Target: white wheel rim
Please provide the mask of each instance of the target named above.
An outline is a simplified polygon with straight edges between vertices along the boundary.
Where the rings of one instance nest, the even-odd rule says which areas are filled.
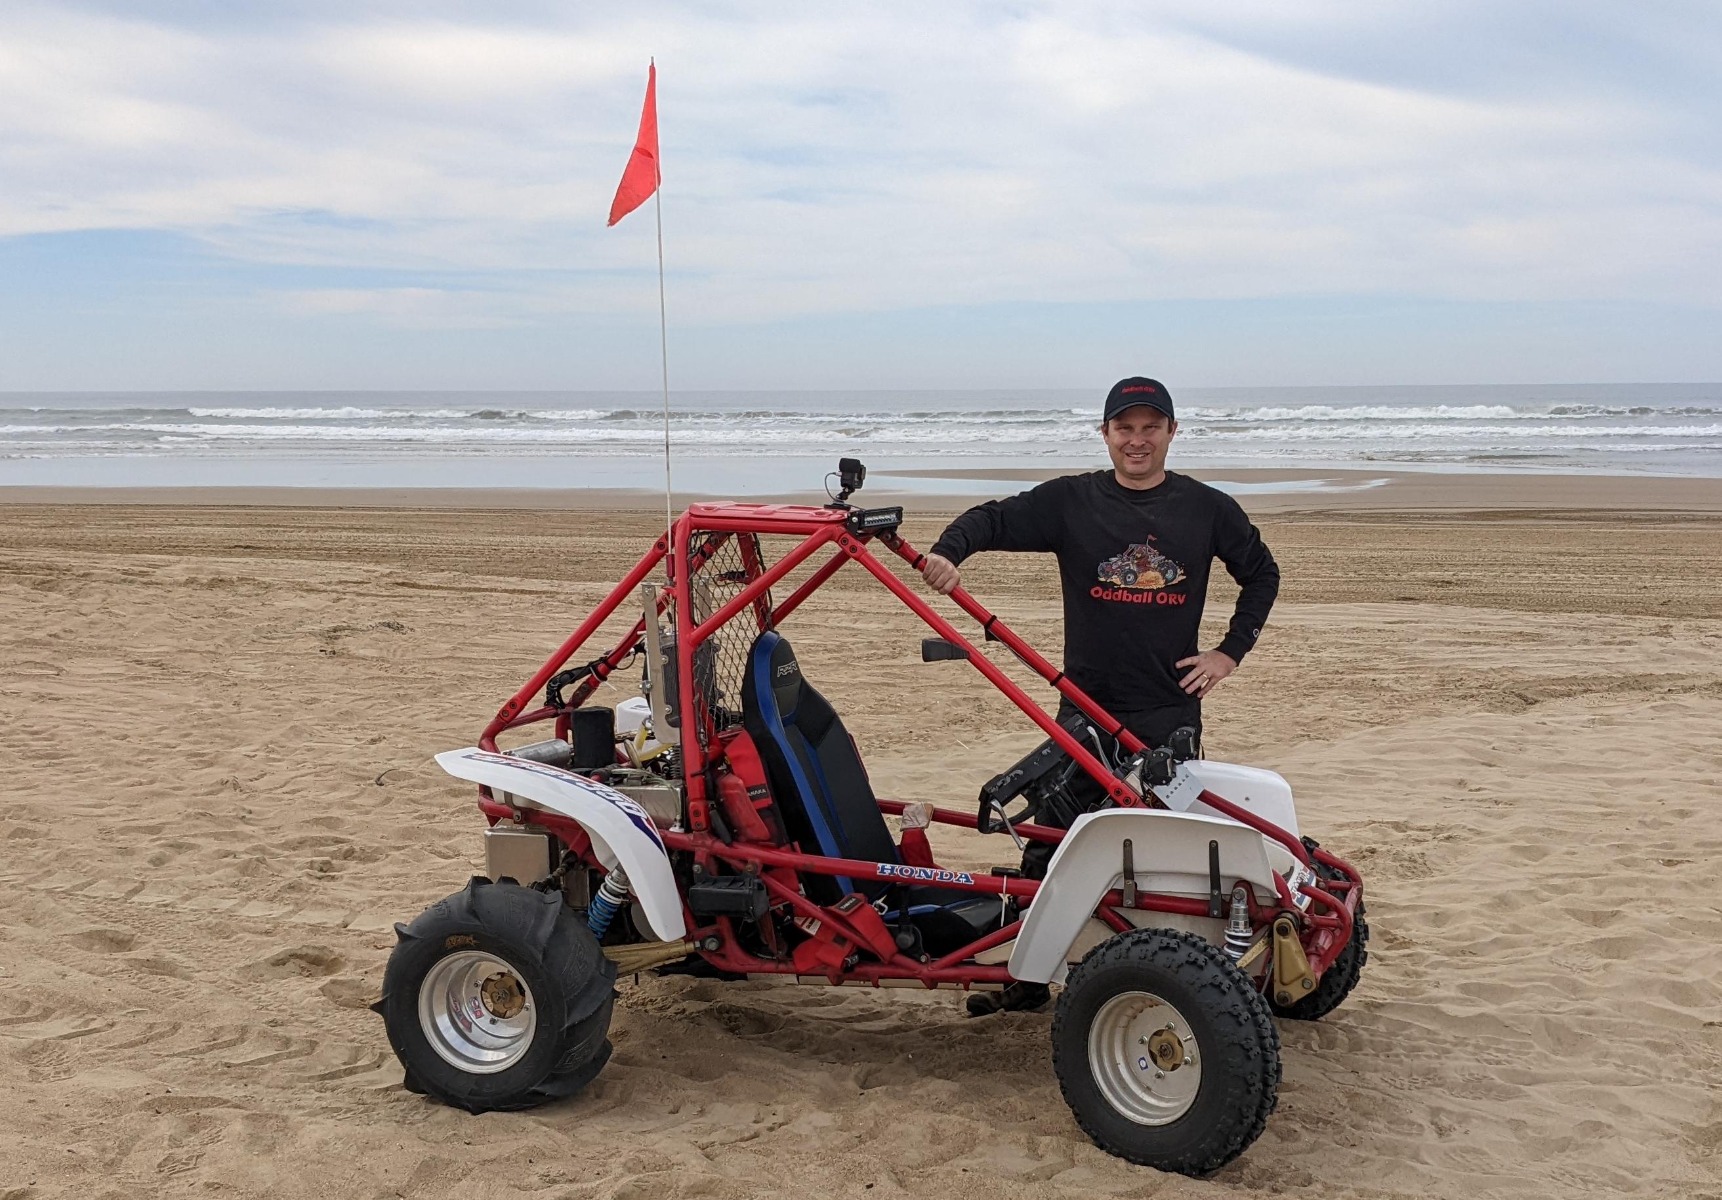
[[[1166,1125],[1184,1116],[1194,1103],[1201,1084],[1201,1054],[1189,1023],[1175,1007],[1154,993],[1131,990],[1112,997],[1100,1009],[1089,1027],[1088,1052],[1090,1071],[1103,1097],[1119,1114],[1136,1123],[1149,1126]]]
[[[448,1063],[465,1072],[476,1074],[499,1073],[516,1064],[530,1049],[536,1029],[536,1007],[530,988],[509,963],[493,955],[476,951],[461,951],[438,960],[419,988],[419,1018],[422,1031],[433,1050]]]

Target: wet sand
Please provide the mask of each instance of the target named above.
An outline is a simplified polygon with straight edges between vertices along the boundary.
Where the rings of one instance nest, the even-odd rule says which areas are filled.
[[[1209,483],[1242,485],[1240,494],[1254,513],[1292,512],[1461,511],[1722,512],[1722,480],[1684,477],[1459,473],[1353,469],[1205,468],[1186,472]],[[196,487],[134,488],[0,486],[0,504],[289,507],[578,510],[657,512],[663,505],[662,490],[587,488],[548,489]],[[855,500],[862,505],[907,504],[918,514],[952,513],[982,499],[1009,493],[1063,472],[1006,468],[954,468],[943,470],[875,470]],[[825,493],[812,490],[750,495],[749,500],[825,503]],[[714,498],[701,493],[676,491],[675,504]]]

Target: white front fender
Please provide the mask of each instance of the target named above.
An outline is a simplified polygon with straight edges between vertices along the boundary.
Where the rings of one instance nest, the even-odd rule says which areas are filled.
[[[1029,909],[1009,961],[1009,972],[1014,979],[1043,983],[1062,982],[1068,970],[1068,953],[1104,895],[1123,882],[1123,841],[1130,839],[1135,882],[1140,891],[1203,898],[1209,896],[1209,842],[1217,843],[1223,892],[1228,892],[1239,879],[1250,883],[1260,903],[1276,903],[1277,893],[1263,837],[1254,830],[1226,818],[1150,809],[1122,808],[1084,814],[1074,822],[1052,858],[1046,876]]]
[[[646,811],[628,796],[588,778],[552,766],[473,748],[438,753],[436,761],[449,775],[508,793],[517,806],[542,808],[577,822],[591,837],[595,853],[608,870],[621,865],[652,934],[662,941],[680,940],[686,933],[680,898],[663,840]]]

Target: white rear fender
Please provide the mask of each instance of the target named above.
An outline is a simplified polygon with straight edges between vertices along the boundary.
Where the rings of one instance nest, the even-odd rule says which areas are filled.
[[[645,809],[626,795],[590,779],[556,767],[473,748],[438,753],[435,760],[449,775],[505,792],[519,808],[541,808],[577,822],[591,837],[595,854],[608,870],[621,865],[652,934],[662,941],[678,941],[686,932],[679,895],[663,840]]]
[[[1139,891],[1200,898],[1209,896],[1209,843],[1218,845],[1221,885],[1226,894],[1240,879],[1251,885],[1259,903],[1276,904],[1277,892],[1263,836],[1251,829],[1225,818],[1149,809],[1112,809],[1079,816],[1054,854],[1046,876],[1029,909],[1009,961],[1009,972],[1014,979],[1043,983],[1062,982],[1067,971],[1069,952],[1103,896],[1123,883],[1123,842],[1130,839],[1134,878]],[[1153,924],[1153,913],[1133,913]]]

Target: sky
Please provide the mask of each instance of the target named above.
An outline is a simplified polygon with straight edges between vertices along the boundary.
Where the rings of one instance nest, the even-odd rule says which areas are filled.
[[[1722,381],[1722,24],[1712,3],[1481,2],[980,3],[519,3],[170,0],[153,4],[8,1],[0,10],[0,389],[654,388],[660,373],[655,229],[651,205],[606,229],[610,199],[633,144],[649,57],[658,60],[671,384],[692,389],[1096,387],[1138,371],[1187,386]]]

